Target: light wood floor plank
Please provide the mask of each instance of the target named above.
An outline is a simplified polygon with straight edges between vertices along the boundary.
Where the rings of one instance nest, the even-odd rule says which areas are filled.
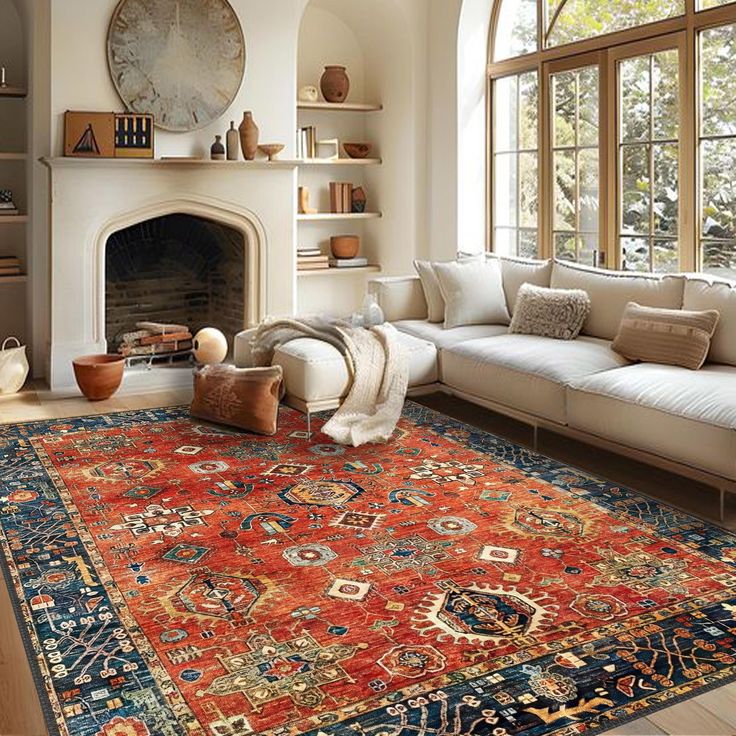
[[[690,700],[674,705],[667,709],[649,716],[650,720],[661,729],[672,736],[734,736],[734,727],[721,718],[708,710],[694,700]]]
[[[641,718],[613,729],[606,733],[612,736],[666,736],[666,732],[658,727],[648,718]]]

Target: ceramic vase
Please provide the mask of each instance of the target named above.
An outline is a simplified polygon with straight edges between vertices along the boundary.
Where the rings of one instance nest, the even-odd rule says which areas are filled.
[[[377,300],[376,296],[373,294],[366,294],[362,307],[362,314],[365,327],[377,326],[383,324],[385,320],[384,313]]]
[[[228,343],[226,337],[219,329],[208,327],[198,331],[193,340],[193,350],[196,361],[201,364],[208,365],[213,365],[222,363],[227,356],[228,350]]]
[[[118,389],[122,381],[125,362],[124,357],[117,355],[102,355],[85,356],[78,358],[73,361],[74,374],[78,385],[84,396],[91,401],[100,401],[111,397]]]
[[[239,132],[235,127],[234,121],[231,121],[230,128],[227,132],[226,137],[227,160],[232,161],[237,161],[239,157],[239,147],[240,143],[239,138]]]
[[[239,136],[244,158],[249,161],[254,160],[258,149],[259,131],[258,127],[253,119],[251,111],[244,112],[243,120],[239,127]]]
[[[211,159],[218,161],[225,160],[225,148],[222,142],[222,135],[216,135],[215,140],[211,147],[210,154],[211,152]]]
[[[0,394],[15,394],[23,387],[29,371],[29,365],[26,356],[26,349],[16,337],[8,337],[2,344],[0,351]],[[15,341],[15,347],[7,347],[10,341]]]
[[[344,66],[332,66],[326,66],[320,81],[320,85],[322,93],[326,101],[332,103],[344,103],[349,93],[350,86],[350,82]]]

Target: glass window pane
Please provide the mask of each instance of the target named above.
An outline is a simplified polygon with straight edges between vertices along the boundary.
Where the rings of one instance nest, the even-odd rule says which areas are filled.
[[[731,279],[736,279],[736,241],[715,241],[705,240],[702,244],[702,269],[707,272]]]
[[[572,72],[565,72],[554,75],[552,79],[553,91],[554,126],[553,145],[557,147],[571,147],[575,145],[576,139],[576,129],[575,125],[576,115],[576,75]]]
[[[679,253],[679,243],[675,240],[655,240],[653,247],[653,270],[658,273],[675,273],[680,270]]]
[[[704,237],[729,239],[736,238],[736,175],[736,139],[705,140],[701,147],[702,185],[703,227],[702,233]]]
[[[671,49],[652,55],[652,120],[654,138],[658,140],[674,140],[678,138],[679,124],[679,55],[677,50]]]
[[[624,270],[650,272],[650,263],[649,240],[646,238],[635,238],[627,237],[622,239],[622,265]]]
[[[538,166],[536,153],[520,153],[519,158],[519,223],[520,227],[532,228],[536,227],[538,219]]]
[[[495,207],[494,212],[494,224],[500,226],[516,226],[518,209],[517,197],[518,155],[513,153],[510,154],[499,154],[495,155],[494,180]]]
[[[551,26],[547,31],[547,46],[555,46],[601,35],[685,14],[685,0],[568,0],[563,3],[558,16],[549,15]]]
[[[597,233],[599,229],[599,158],[598,149],[585,149],[580,151],[578,158],[579,194],[580,198],[579,231],[589,233]]]
[[[619,64],[620,87],[621,129],[620,138],[621,142],[630,142],[643,141],[649,139],[650,129],[650,57],[644,56],[624,60]]]
[[[589,67],[580,70],[578,76],[579,118],[578,145],[585,146],[598,146],[599,118],[599,84],[597,67]]]
[[[538,129],[539,111],[538,88],[538,77],[536,72],[519,75],[519,144],[521,149],[534,150],[538,148]]]
[[[675,144],[658,144],[653,146],[654,188],[654,232],[658,234],[676,236],[678,232],[679,200],[679,146]]]
[[[597,266],[597,259],[600,247],[598,235],[584,234],[578,238],[578,262],[585,265],[593,266]]]
[[[719,6],[729,4],[736,1],[736,0],[700,0],[698,10],[704,10],[710,8]]]
[[[706,30],[701,33],[701,103],[702,107],[701,132],[703,136],[736,135],[736,75],[734,71],[736,64],[736,24]]]
[[[500,12],[496,31],[494,47],[494,60],[498,61],[537,51],[537,0],[504,0]]]
[[[493,97],[494,101],[494,151],[515,151],[518,146],[518,139],[517,122],[518,118],[517,103],[517,91],[518,77],[513,76],[499,79],[494,81]]]
[[[576,165],[574,152],[562,151],[554,153],[555,191],[555,205],[554,226],[556,230],[576,231],[577,193]]]
[[[539,254],[539,250],[537,232],[536,230],[532,231],[522,230],[519,235],[518,255],[527,258],[537,258]]]
[[[622,185],[621,232],[626,233],[634,233],[649,234],[650,202],[649,151],[649,145],[623,146],[621,167],[622,173]]]
[[[576,242],[575,236],[571,234],[559,233],[554,234],[555,248],[555,257],[562,260],[577,261]]]
[[[517,230],[508,228],[494,228],[494,251],[500,255],[511,256],[515,256],[517,252]]]

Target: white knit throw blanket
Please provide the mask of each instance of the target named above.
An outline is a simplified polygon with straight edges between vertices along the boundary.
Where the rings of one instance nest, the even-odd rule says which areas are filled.
[[[317,318],[285,319],[264,322],[258,329],[252,341],[252,354],[256,365],[270,365],[276,348],[292,340],[308,337],[325,341],[331,344],[344,355],[352,380],[350,390],[339,409],[321,430],[339,444],[357,446],[373,442],[387,442],[392,435],[402,412],[408,384],[408,358],[398,339],[398,333],[392,325],[386,324],[366,329],[353,327],[344,322],[328,321]]]

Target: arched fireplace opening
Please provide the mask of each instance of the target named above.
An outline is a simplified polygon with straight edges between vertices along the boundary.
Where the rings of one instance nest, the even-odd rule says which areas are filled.
[[[205,218],[188,214],[169,214],[141,222],[116,232],[107,240],[105,256],[105,335],[110,353],[116,351],[126,335],[136,332],[138,323],[150,322],[184,325],[193,334],[202,327],[213,326],[223,331],[231,345],[234,335],[246,326],[246,252],[243,234],[238,230]]]

